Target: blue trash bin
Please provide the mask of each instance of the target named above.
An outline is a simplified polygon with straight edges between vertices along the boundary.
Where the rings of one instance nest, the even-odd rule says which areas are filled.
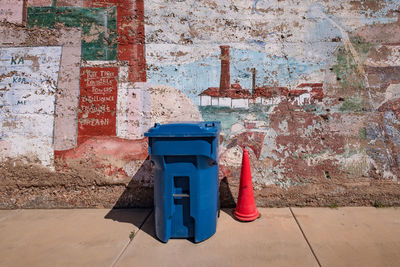
[[[149,138],[149,154],[153,164],[154,178],[155,232],[160,241],[167,242],[171,238],[193,238],[195,242],[200,242],[212,236],[216,231],[217,218],[219,205],[218,174],[218,154],[220,122],[186,122],[182,123],[157,124],[144,134]]]

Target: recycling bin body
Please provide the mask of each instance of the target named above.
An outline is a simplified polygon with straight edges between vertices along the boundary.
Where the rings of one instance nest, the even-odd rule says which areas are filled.
[[[177,123],[161,125],[157,124],[145,134],[149,139],[149,152],[154,171],[154,190],[155,224],[156,235],[161,241],[166,242],[171,238],[193,238],[195,242],[200,242],[212,236],[216,231],[219,195],[218,184],[218,150],[220,126],[219,122],[203,122],[199,123]]]

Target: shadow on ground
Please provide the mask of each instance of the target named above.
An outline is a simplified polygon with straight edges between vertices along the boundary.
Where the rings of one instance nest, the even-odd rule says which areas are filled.
[[[144,181],[149,181],[149,175],[151,175],[151,181],[153,180],[152,169],[150,160],[146,159],[131,180],[122,194],[117,201],[112,209],[106,214],[105,219],[111,219],[115,221],[126,223],[130,223],[148,234],[158,240],[154,231],[154,221],[153,190],[153,186],[144,186]],[[225,177],[220,181],[219,192],[221,208],[234,208],[236,204],[229,187],[228,179]],[[150,211],[143,221],[139,220],[130,214],[128,210],[134,208],[146,208]],[[136,204],[141,202],[141,205]],[[153,224],[150,226],[146,224]]]
[[[230,189],[229,184],[227,177],[225,177],[220,181],[219,190],[219,196],[222,209],[223,208],[235,208],[236,206],[236,204],[234,198]]]
[[[153,212],[153,185],[147,182],[153,180],[152,173],[152,169],[151,164],[148,157],[142,164],[138,170],[135,174],[131,179],[124,191],[115,203],[112,209],[105,215],[104,219],[110,219],[116,221],[125,223],[129,223],[133,225],[139,229],[141,229]],[[143,220],[138,220],[131,215],[130,211],[133,211],[133,208],[137,209],[138,208],[148,209],[148,213]]]

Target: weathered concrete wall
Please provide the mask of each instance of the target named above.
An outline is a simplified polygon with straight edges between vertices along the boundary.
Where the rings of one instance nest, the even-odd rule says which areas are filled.
[[[229,0],[210,1],[118,0],[26,0],[16,1],[0,0],[0,192],[0,208],[33,207],[72,207],[151,206],[153,184],[147,149],[147,141],[143,134],[154,122],[210,120],[222,121],[220,162],[221,196],[223,205],[232,205],[237,195],[242,147],[249,147],[256,197],[259,205],[269,206],[368,205],[376,203],[400,205],[400,1],[359,1]]]

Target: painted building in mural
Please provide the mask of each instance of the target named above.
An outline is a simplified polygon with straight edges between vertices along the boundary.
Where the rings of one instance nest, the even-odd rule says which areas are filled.
[[[252,69],[252,80],[253,82],[251,91],[247,89],[243,89],[239,83],[235,83],[231,84],[230,75],[230,65],[229,46],[221,46],[221,62],[220,87],[210,87],[199,94],[199,106],[211,106],[235,108],[244,108],[248,109],[251,104],[278,105],[283,100],[288,100],[290,98],[299,105],[310,104],[317,100],[323,100],[323,83],[302,83],[290,91],[288,87],[271,87],[269,86],[257,87],[255,83],[256,79],[255,74],[257,69]]]
[[[234,200],[239,179],[242,148],[249,147],[258,204],[264,205],[299,205],[370,204],[376,200],[399,205],[400,145],[400,39],[399,0],[367,1],[291,1],[287,0],[257,1],[222,0],[218,1],[76,0],[0,0],[0,176],[5,177],[0,200],[0,207],[151,206],[152,176],[144,134],[154,122],[213,120],[221,121],[220,177],[228,191],[221,192],[222,204],[231,195]]]
[[[244,89],[237,83],[231,84],[230,73],[230,65],[229,46],[221,46],[221,62],[220,87],[211,87],[204,91],[200,95],[200,106],[213,106],[235,108],[249,108],[249,100],[251,97],[251,93],[248,89]]]

